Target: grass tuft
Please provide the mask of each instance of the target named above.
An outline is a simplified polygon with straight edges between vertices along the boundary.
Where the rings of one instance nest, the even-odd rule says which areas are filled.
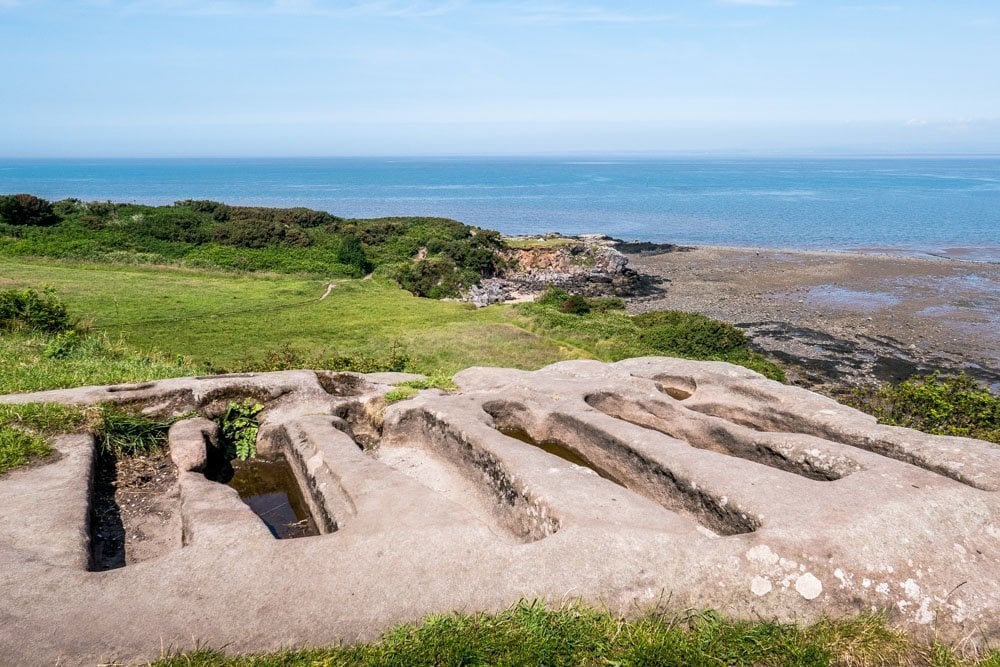
[[[53,449],[44,438],[24,432],[18,429],[4,426],[0,426],[0,475],[12,469],[26,465],[35,460],[46,458],[53,453]]]
[[[422,379],[409,380],[397,383],[396,387],[404,387],[422,390],[436,388],[448,392],[454,392],[458,390],[458,386],[454,382],[451,376],[441,372],[437,372],[429,375]]]
[[[121,409],[115,406],[105,405],[101,411],[102,418],[97,430],[97,437],[102,451],[111,454],[117,458],[149,455],[162,450],[166,444],[168,430],[173,423],[183,417],[167,420],[159,420],[135,414]]]
[[[51,456],[55,451],[47,441],[51,436],[62,433],[76,432],[90,428],[95,418],[95,411],[50,403],[30,403],[28,404],[0,405],[0,474]]]
[[[387,392],[384,396],[384,400],[387,405],[409,399],[417,395],[418,389],[408,386],[399,386]]]

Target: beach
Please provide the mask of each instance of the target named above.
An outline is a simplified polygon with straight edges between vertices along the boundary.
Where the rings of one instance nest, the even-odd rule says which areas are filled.
[[[847,385],[873,381],[897,381],[920,371],[966,372],[996,388],[1000,385],[1000,264],[923,256],[902,256],[885,253],[825,252],[738,247],[705,246],[668,252],[628,254],[631,268],[663,281],[655,294],[629,299],[629,309],[634,312],[667,309],[695,311],[741,326],[751,336],[754,346],[778,359],[789,368],[791,379],[798,384],[837,391]]]

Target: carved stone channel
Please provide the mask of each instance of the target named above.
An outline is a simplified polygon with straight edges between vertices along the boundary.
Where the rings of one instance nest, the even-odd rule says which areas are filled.
[[[89,435],[63,435],[51,441],[60,454],[49,463],[0,475],[0,619],[18,632],[0,633],[0,652],[11,664],[141,662],[159,657],[162,647],[225,646],[230,652],[275,649],[290,643],[320,645],[373,637],[395,624],[450,610],[492,610],[528,597],[559,603],[573,598],[630,612],[665,603],[678,609],[711,607],[735,616],[796,621],[889,608],[891,622],[912,631],[982,646],[1000,641],[1000,448],[984,442],[879,425],[874,419],[828,399],[724,363],[647,357],[610,364],[588,361],[563,362],[534,372],[477,367],[456,374],[457,393],[429,390],[388,406],[383,396],[408,375],[339,373],[310,370],[214,376],[2,396],[0,402],[115,403],[159,417],[195,414],[174,424],[169,433],[169,463],[177,472],[159,492],[173,510],[162,540],[148,540],[116,569],[93,568],[92,487],[96,489],[94,440]],[[219,448],[217,419],[229,403],[247,398],[261,403],[258,456],[286,461],[291,477],[283,482],[303,494],[299,514],[316,529],[308,537],[296,532],[301,520],[265,521],[212,468]]]

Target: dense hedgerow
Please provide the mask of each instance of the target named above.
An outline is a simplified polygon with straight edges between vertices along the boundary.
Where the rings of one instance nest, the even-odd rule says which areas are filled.
[[[71,199],[52,204],[31,195],[0,196],[0,254],[11,256],[37,256],[133,264],[158,264],[245,271],[317,275],[325,277],[359,277],[377,269],[417,295],[438,298],[452,296],[498,270],[496,251],[504,246],[499,234],[446,219],[417,217],[348,220],[323,212],[300,208],[267,208],[236,206],[205,200],[184,200],[169,206],[149,206],[108,202],[82,202]]]

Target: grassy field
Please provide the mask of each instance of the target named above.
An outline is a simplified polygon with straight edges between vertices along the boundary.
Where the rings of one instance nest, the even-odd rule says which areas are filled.
[[[53,286],[74,314],[84,319],[94,330],[140,351],[158,354],[162,359],[185,358],[187,365],[228,370],[286,345],[307,358],[351,354],[385,356],[395,347],[410,357],[411,370],[451,373],[474,364],[534,368],[560,360],[590,355],[586,351],[572,348],[527,330],[528,321],[508,306],[476,310],[467,304],[418,298],[385,280],[337,280],[327,299],[319,300],[326,290],[326,281],[283,276],[252,276],[162,268],[127,267],[46,260],[0,257],[0,288]]]

